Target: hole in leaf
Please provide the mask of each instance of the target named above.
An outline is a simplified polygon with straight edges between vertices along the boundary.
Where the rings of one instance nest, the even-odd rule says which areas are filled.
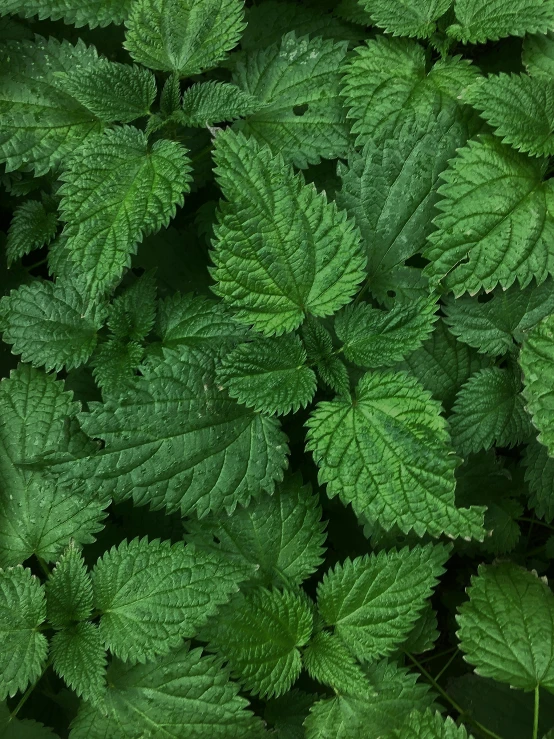
[[[308,104],[300,104],[302,105],[297,105],[293,106],[293,114],[300,117],[303,116],[308,109]]]

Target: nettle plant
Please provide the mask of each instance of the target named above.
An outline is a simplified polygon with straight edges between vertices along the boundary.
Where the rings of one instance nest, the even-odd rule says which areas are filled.
[[[547,580],[554,549],[554,198],[550,160],[554,152],[554,0],[344,0],[340,3],[221,0],[0,0],[0,179],[11,220],[4,242],[0,403],[0,701],[2,737],[94,739],[244,739],[271,736],[281,739],[522,739],[554,736],[554,596]]]

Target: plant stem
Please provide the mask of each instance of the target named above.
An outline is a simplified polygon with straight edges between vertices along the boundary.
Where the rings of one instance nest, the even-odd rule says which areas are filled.
[[[539,723],[539,710],[540,700],[539,687],[538,684],[535,688],[534,703],[534,710],[533,733],[533,739],[538,739]]]
[[[50,578],[51,574],[50,570],[46,562],[43,558],[38,555],[35,555],[40,566],[43,571],[43,572],[47,578]]]
[[[456,650],[451,656],[446,663],[441,669],[434,679],[437,683],[438,682],[440,678],[452,663],[457,656],[457,648]]]
[[[464,717],[476,726],[479,730],[492,739],[503,739],[501,737],[487,728],[471,716],[467,714],[465,710],[455,701],[446,692],[437,682],[432,676],[418,661],[411,653],[406,652],[406,655],[427,679],[437,691],[460,715],[460,717]]]
[[[554,526],[547,523],[539,519],[535,519],[526,517],[517,517],[517,521],[525,522],[533,524],[537,524],[542,526],[554,532]]]

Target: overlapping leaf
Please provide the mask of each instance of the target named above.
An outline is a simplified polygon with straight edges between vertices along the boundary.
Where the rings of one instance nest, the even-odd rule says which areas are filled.
[[[54,20],[63,19],[66,23],[70,23],[78,27],[87,25],[93,28],[100,26],[105,26],[111,23],[122,23],[127,16],[132,4],[132,0],[3,0],[0,4],[0,14],[11,13],[16,13],[28,18],[36,15],[40,20],[48,18]]]
[[[15,261],[35,249],[48,244],[55,235],[57,228],[57,217],[55,213],[47,212],[42,202],[34,200],[27,200],[16,208],[9,228],[6,246],[7,257],[9,266]]]
[[[455,7],[457,23],[452,25],[448,29],[448,34],[454,38],[467,43],[483,43],[489,40],[493,40],[512,35],[523,36],[527,33],[545,33],[554,24],[554,6],[550,0],[510,0],[509,4],[503,0],[456,0]]]
[[[552,401],[554,394],[554,387],[552,381],[554,370],[554,313],[539,322],[529,334],[522,348],[519,360],[524,376],[524,385],[523,394],[527,402],[527,409],[531,415],[533,424],[539,431],[538,440],[548,448],[550,454],[554,454],[554,420],[552,414]]]
[[[94,702],[99,700],[105,690],[106,654],[98,626],[89,622],[82,622],[56,633],[53,637],[51,643],[51,657],[54,670],[77,695],[88,701]]]
[[[212,80],[207,82],[194,84],[184,92],[182,103],[182,117],[178,117],[185,125],[203,127],[222,121],[231,121],[257,112],[264,105],[259,99],[231,84]]]
[[[398,36],[406,36],[424,38],[432,35],[436,27],[436,21],[450,8],[451,0],[404,0],[399,4],[391,0],[359,0],[361,7],[371,16],[373,23],[388,33]]]

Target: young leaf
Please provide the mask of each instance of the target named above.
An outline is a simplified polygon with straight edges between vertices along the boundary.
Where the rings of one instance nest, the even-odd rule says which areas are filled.
[[[362,670],[349,650],[341,639],[327,631],[320,631],[311,640],[304,650],[303,655],[303,664],[311,678],[325,685],[329,685],[336,693],[351,693],[360,692],[366,682],[366,678]]]
[[[554,458],[549,456],[548,449],[537,441],[533,440],[527,445],[524,456],[525,474],[525,479],[528,484],[530,493],[529,502],[530,507],[534,508],[537,516],[544,519],[548,522],[554,521]]]
[[[521,394],[521,381],[512,370],[490,367],[473,374],[459,391],[449,421],[454,447],[464,456],[482,449],[489,449],[494,445],[502,447],[511,447],[526,440],[531,431],[530,420],[524,408],[524,400]]]
[[[0,567],[21,563],[34,554],[52,562],[60,555],[71,539],[80,544],[94,542],[93,534],[102,529],[102,523],[109,500],[100,498],[97,489],[86,492],[45,477],[40,471],[21,467],[20,463],[32,460],[37,454],[63,450],[80,440],[68,422],[79,409],[79,405],[73,402],[71,394],[64,391],[63,384],[50,375],[23,364],[9,376],[0,382]]]
[[[395,524],[405,533],[413,529],[419,537],[425,532],[437,537],[444,532],[450,536],[482,539],[483,508],[458,509],[454,503],[454,469],[457,463],[450,448],[446,423],[440,414],[441,407],[414,377],[402,372],[375,372],[364,375],[358,385],[354,398],[319,403],[308,422],[308,450],[312,451],[319,468],[319,480],[327,485],[327,493],[332,497],[338,494],[345,504],[351,503],[355,512],[377,522],[388,531]]]
[[[361,6],[371,17],[375,25],[381,28],[386,32],[396,36],[406,36],[424,38],[431,36],[435,31],[437,19],[447,11],[451,4],[451,0],[404,0],[400,5],[389,0],[359,0]]]
[[[356,49],[356,54],[346,66],[344,93],[349,110],[348,117],[354,120],[351,133],[357,134],[356,144],[361,145],[371,138],[377,138],[382,131],[392,125],[419,120],[426,120],[438,110],[452,107],[457,101],[462,90],[477,79],[477,70],[460,57],[438,60],[428,72],[424,48],[415,41],[378,36]]]
[[[454,335],[480,352],[494,356],[516,349],[514,342],[521,343],[526,333],[541,320],[554,311],[554,281],[549,278],[539,286],[532,283],[522,290],[516,284],[506,290],[499,288],[495,289],[487,302],[483,303],[478,299],[465,296],[457,299],[447,298],[444,305],[445,321]]]
[[[323,383],[339,394],[349,394],[349,381],[348,372],[344,364],[334,353],[332,337],[328,330],[318,321],[314,319],[309,319],[303,323],[301,331],[302,340],[310,362],[315,364],[316,371]]]
[[[299,649],[309,641],[313,626],[313,613],[307,598],[288,591],[268,590],[257,588],[234,597],[229,604],[221,609],[216,620],[211,622],[201,631],[200,638],[209,641],[208,649],[215,651],[228,662],[231,672],[244,686],[251,693],[269,697],[281,695],[289,689],[301,671],[301,659]]]
[[[275,481],[282,478],[287,452],[286,439],[276,420],[259,415],[240,406],[219,389],[210,356],[198,350],[164,351],[164,357],[151,359],[126,395],[95,406],[91,413],[81,415],[81,427],[90,437],[104,439],[106,447],[97,453],[78,459],[65,458],[58,468],[69,479],[82,481],[89,490],[110,492],[119,501],[132,496],[137,505],[149,504],[154,508],[166,507],[169,512],[180,510],[183,516],[195,512],[200,517],[210,511],[233,510],[238,503],[246,504],[253,495],[259,495],[262,490],[272,491]]]
[[[273,151],[300,168],[305,168],[310,164],[316,164],[322,159],[330,159],[346,155],[349,145],[349,135],[339,94],[341,65],[347,53],[347,44],[317,37],[299,36],[290,31],[277,43],[249,54],[244,61],[239,63],[233,75],[233,82],[246,93],[258,99],[264,106],[260,111],[235,124],[234,128],[256,138],[260,145],[268,143]]]
[[[126,342],[116,339],[110,339],[98,347],[89,364],[92,368],[94,378],[98,387],[102,390],[104,398],[113,397],[118,397],[125,394],[130,381],[134,376],[144,356],[144,349],[142,345],[133,341]]]
[[[467,732],[464,726],[457,726],[451,717],[444,718],[437,712],[433,712],[429,709],[424,713],[416,711],[410,715],[400,729],[395,729],[387,739],[474,739]]]
[[[458,391],[462,384],[466,382],[472,374],[488,365],[488,360],[457,340],[448,330],[443,320],[439,320],[435,325],[434,331],[422,347],[406,358],[399,368],[410,372],[431,392],[434,398],[442,403],[448,411],[452,405]]]
[[[63,232],[64,249],[73,263],[73,268],[85,284],[87,293],[94,297],[113,285],[130,261],[130,257],[144,236],[155,232],[167,224],[175,214],[177,206],[183,204],[183,194],[188,192],[191,179],[189,161],[185,149],[173,141],[159,140],[150,147],[144,133],[136,128],[127,126],[107,131],[103,136],[80,148],[69,161],[62,175],[60,214],[66,225]]]
[[[257,112],[264,105],[260,100],[232,84],[211,80],[207,82],[194,84],[184,92],[182,103],[182,115],[179,119],[184,125],[202,127],[211,125],[223,121],[233,121]]]
[[[299,326],[307,314],[322,316],[332,314],[350,300],[363,276],[364,259],[360,252],[359,235],[352,222],[311,185],[305,185],[301,174],[295,174],[279,154],[274,156],[268,147],[261,148],[254,140],[226,131],[217,135],[215,155],[217,179],[228,201],[221,209],[212,256],[216,266],[212,272],[218,284],[212,289],[231,306],[238,309],[237,318],[253,325],[266,335],[281,334]],[[275,207],[269,208],[268,203],[275,203]]]
[[[131,7],[132,0],[2,0],[0,7],[0,16],[9,13],[16,13],[26,18],[37,15],[40,20],[48,18],[54,20],[62,19],[66,23],[81,27],[87,24],[91,29],[100,26],[105,26],[111,23],[121,24],[125,19]]]
[[[333,626],[337,635],[358,658],[371,662],[380,656],[388,656],[406,639],[444,569],[444,565],[449,555],[449,549],[443,546],[426,545],[425,547],[418,546],[411,550],[407,548],[347,560],[325,575],[318,587],[317,600],[319,613],[328,626]]]
[[[93,135],[102,131],[104,126],[90,111],[64,91],[62,79],[56,74],[71,71],[77,66],[84,70],[96,64],[98,60],[95,48],[87,48],[80,39],[74,47],[66,41],[60,42],[52,38],[47,41],[37,35],[35,41],[10,42],[3,44],[0,50],[0,147],[0,161],[5,163],[7,171],[19,169],[34,170],[37,177],[43,175],[62,161],[77,146]]]
[[[318,497],[307,485],[303,485],[299,474],[286,477],[277,487],[273,494],[257,498],[246,508],[237,508],[231,516],[223,514],[209,516],[197,522],[191,520],[185,525],[190,534],[189,538],[200,547],[215,548],[214,537],[218,540],[217,549],[224,555],[247,565],[255,565],[258,569],[252,576],[266,585],[282,586],[284,582],[292,587],[298,586],[317,569],[323,559],[325,535],[325,524],[321,522],[321,510]]]
[[[127,29],[125,46],[135,61],[156,70],[175,72],[181,77],[189,77],[215,67],[237,43],[244,28],[244,6],[242,0],[137,0],[132,6],[126,23]]]
[[[98,701],[105,689],[105,682],[106,654],[98,626],[89,622],[83,622],[58,632],[53,636],[51,644],[51,657],[54,670],[78,696],[82,696],[84,700],[93,702]]]
[[[93,600],[91,578],[87,571],[81,553],[72,543],[61,557],[46,584],[47,606],[47,615],[49,623],[56,628],[63,628],[76,622],[83,621],[91,616]]]
[[[405,652],[409,652],[417,655],[433,649],[439,636],[437,614],[429,602],[424,608],[408,636],[402,645],[400,651]]]
[[[479,141],[472,141],[463,149],[443,176],[445,183],[439,191],[443,198],[438,207],[443,212],[434,220],[438,228],[429,238],[430,244],[423,255],[431,262],[425,271],[433,282],[440,282],[457,296],[467,291],[474,294],[482,288],[489,292],[499,284],[506,289],[517,280],[523,289],[535,277],[540,285],[554,269],[554,256],[550,252],[549,244],[554,236],[554,193],[552,180],[542,182],[547,162],[543,160],[532,159],[501,143],[494,137],[482,136]],[[498,188],[499,179],[504,184]]]
[[[228,389],[230,395],[255,410],[271,415],[287,414],[307,405],[315,394],[317,382],[314,372],[306,364],[306,353],[299,338],[294,335],[287,335],[270,339],[258,339],[248,343],[241,344],[224,356],[217,372],[217,377],[221,384]]]
[[[468,590],[469,600],[460,607],[458,617],[460,646],[468,662],[475,666],[477,673],[525,690],[532,690],[541,685],[550,690],[554,687],[554,636],[551,626],[554,616],[554,596],[547,584],[535,574],[509,562],[502,562],[491,565],[480,565],[476,576],[472,577],[471,586]]]
[[[347,359],[361,367],[374,368],[394,365],[412,352],[419,348],[432,332],[434,322],[438,319],[436,296],[430,296],[409,304],[397,303],[391,311],[382,311],[363,303],[349,306],[335,317],[335,330],[339,339],[343,342],[343,350]]]
[[[74,69],[58,75],[63,89],[92,113],[100,120],[108,123],[115,121],[126,123],[148,115],[156,94],[155,76],[147,70],[137,66],[117,63],[100,58],[95,65],[84,69]]]
[[[55,213],[47,212],[42,202],[34,200],[27,200],[16,208],[8,232],[6,251],[8,266],[33,250],[49,244],[55,235],[57,228],[57,217]]]
[[[113,300],[108,321],[108,326],[117,339],[130,339],[136,341],[143,341],[153,328],[156,315],[156,286],[154,271],[145,273],[121,294]]]
[[[554,313],[537,324],[529,334],[522,347],[519,359],[520,365],[524,375],[524,383],[523,394],[527,402],[527,409],[531,415],[533,425],[539,430],[538,440],[548,448],[549,454],[554,454],[554,420],[551,412],[553,391],[552,378],[554,366]]]
[[[529,73],[533,76],[551,80],[554,74],[554,34],[551,30],[546,34],[529,35],[525,37],[523,44],[523,49],[522,60]]]
[[[531,77],[525,74],[501,74],[481,79],[462,93],[463,100],[479,110],[482,116],[491,126],[504,143],[510,144],[518,150],[536,156],[547,156],[554,153],[554,83],[549,80]]]
[[[447,167],[447,163],[466,142],[468,129],[453,108],[440,113],[437,117],[429,116],[401,123],[398,127],[383,131],[382,140],[371,137],[361,153],[350,153],[348,167],[338,164],[342,185],[336,196],[337,204],[353,217],[360,229],[368,258],[367,279],[372,294],[382,303],[386,302],[388,290],[399,293],[404,272],[398,272],[398,268],[406,260],[423,249],[433,228],[432,220],[438,198],[439,175]]]
[[[554,24],[554,6],[550,0],[512,0],[508,3],[502,2],[487,2],[483,0],[456,0],[455,7],[456,18],[458,23],[451,25],[447,30],[448,35],[465,43],[483,43],[489,40],[495,41],[501,38],[512,35],[522,36],[533,33],[545,33]]]
[[[410,712],[417,708],[424,711],[434,700],[426,685],[416,683],[417,675],[384,660],[365,669],[366,681],[355,693],[343,694],[339,693],[336,697],[321,700],[313,705],[305,722],[306,732],[306,739],[358,739],[362,737],[378,737],[387,736],[391,730],[401,725]]]
[[[106,313],[103,305],[94,305],[85,300],[75,285],[64,281],[55,282],[36,280],[28,285],[23,285],[0,300],[0,313],[4,319],[3,341],[13,345],[12,353],[20,354],[23,361],[30,362],[35,366],[44,366],[46,370],[78,367],[88,359],[96,346],[97,334],[104,322]]]
[[[37,629],[46,619],[46,607],[44,590],[39,581],[28,569],[19,566],[0,571],[0,639],[2,643],[2,650],[0,654],[0,701],[23,690],[41,675],[48,650],[46,637]]]
[[[100,739],[104,737],[139,737],[147,726],[154,736],[194,737],[198,739],[259,739],[263,735],[262,722],[246,709],[247,701],[238,695],[239,687],[230,681],[227,672],[222,670],[218,661],[210,657],[203,657],[201,649],[190,650],[187,643],[151,665],[130,665],[114,659],[109,667],[107,680],[110,687],[102,704],[81,703],[78,714],[72,725],[71,739]]]
[[[182,543],[173,544],[136,538],[130,542],[124,541],[104,554],[94,567],[92,578],[95,607],[103,613],[100,622],[100,635],[107,648],[118,657],[128,662],[146,662],[161,654],[166,654],[185,637],[192,637],[221,604],[229,600],[230,594],[238,590],[237,584],[249,574],[244,566],[223,560],[219,555],[194,550],[193,546],[184,547]]]

